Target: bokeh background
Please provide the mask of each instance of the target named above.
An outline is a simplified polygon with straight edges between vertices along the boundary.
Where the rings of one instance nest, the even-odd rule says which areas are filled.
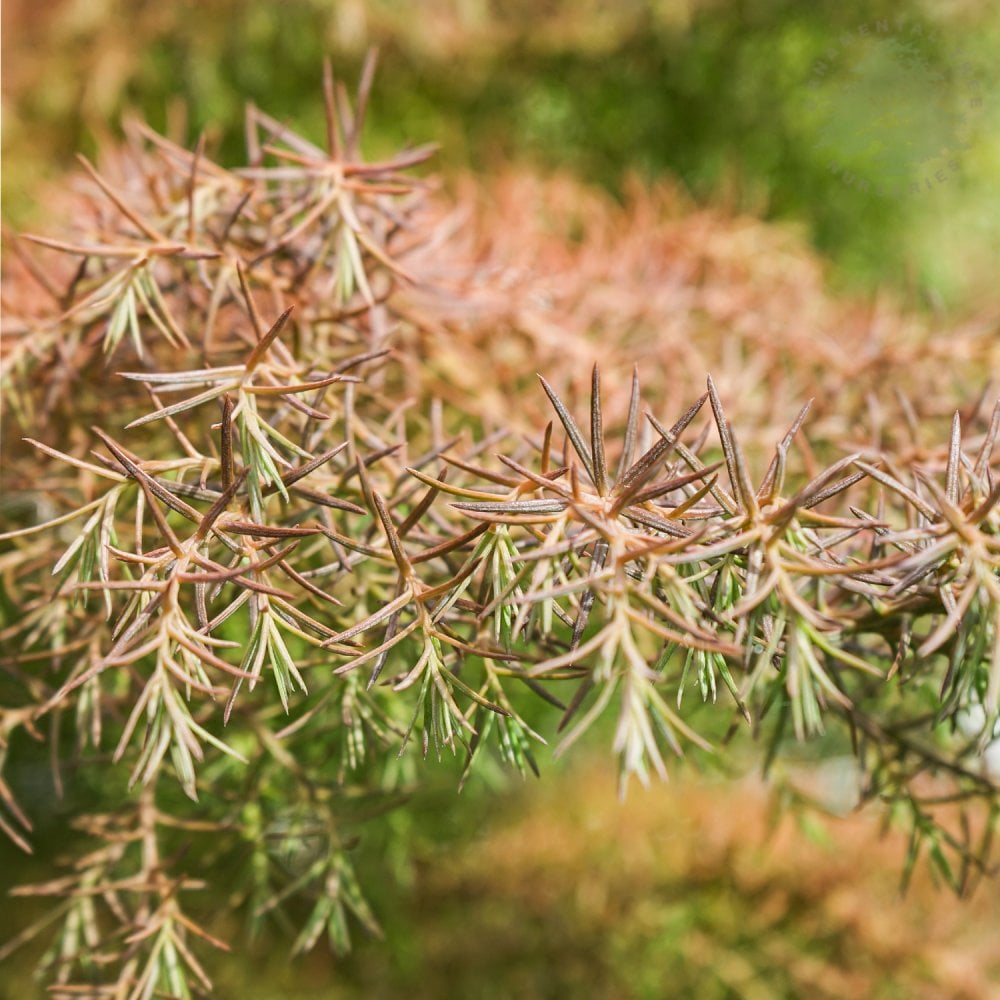
[[[669,178],[697,204],[764,219],[819,255],[831,294],[862,300],[891,297],[901,308],[951,322],[996,302],[994,268],[1000,248],[1000,78],[1000,7],[958,0],[916,3],[768,0],[425,0],[174,0],[7,0],[3,5],[3,219],[13,228],[44,228],[46,193],[131,110],[189,145],[203,132],[223,163],[239,160],[244,102],[250,100],[308,135],[323,135],[320,66],[328,54],[339,78],[353,81],[371,44],[381,51],[366,148],[372,155],[431,140],[441,144],[438,166],[446,189],[525,166],[543,175],[560,171],[621,199],[630,186]],[[835,764],[811,768],[808,754],[765,787],[753,757],[727,771],[679,769],[675,783],[617,801],[604,732],[568,766],[545,761],[542,782],[525,784],[498,771],[455,796],[456,772],[430,766],[410,804],[364,836],[377,841],[359,867],[386,934],[381,942],[358,933],[354,954],[336,963],[320,949],[291,965],[279,931],[248,943],[237,925],[229,928],[238,957],[215,965],[221,997],[857,997],[1000,997],[1000,908],[994,881],[969,900],[954,900],[919,863],[905,897],[899,891],[907,844],[875,810],[852,814],[849,784]],[[79,803],[28,802],[42,815],[38,856],[26,863],[3,845],[2,867],[20,880],[48,877],[52,854],[67,846],[64,818]],[[27,949],[0,979],[0,996],[31,996],[26,969],[39,952]],[[0,913],[3,939],[43,911],[21,903]],[[816,797],[832,816],[796,802]]]
[[[988,293],[1000,229],[994,189],[1000,172],[1000,115],[995,54],[1000,46],[1000,13],[994,5],[957,0],[926,3],[764,0],[520,0],[206,0],[7,0],[4,5],[4,142],[11,155],[4,169],[5,217],[16,222],[32,217],[30,192],[41,176],[54,177],[128,108],[138,108],[157,128],[171,128],[192,141],[206,127],[230,158],[237,155],[244,102],[250,100],[307,131],[322,134],[318,66],[330,54],[341,78],[354,79],[368,46],[380,46],[381,65],[368,138],[372,151],[432,139],[441,143],[440,168],[491,173],[514,161],[534,163],[541,171],[562,168],[617,193],[628,175],[676,177],[695,196],[797,226],[833,263],[832,280],[865,291],[890,282],[916,305],[959,308]],[[860,181],[897,176],[883,195]],[[933,176],[950,158],[962,169]]]

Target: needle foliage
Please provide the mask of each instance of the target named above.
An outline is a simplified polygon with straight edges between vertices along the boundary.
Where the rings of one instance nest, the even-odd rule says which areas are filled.
[[[497,273],[486,253],[451,267],[470,228],[433,199],[425,146],[373,163],[362,157],[361,135],[375,62],[367,62],[355,100],[325,72],[326,138],[320,146],[250,106],[245,165],[228,169],[133,122],[97,167],[83,160],[83,187],[53,206],[68,215],[62,235],[12,237],[5,286],[4,392],[9,529],[2,532],[4,748],[18,732],[50,741],[57,785],[68,761],[102,770],[114,808],[77,819],[95,846],[72,859],[65,877],[17,891],[53,897],[51,935],[42,970],[59,996],[181,997],[212,989],[203,953],[228,946],[188,914],[184,902],[213,872],[187,870],[185,844],[210,839],[212,854],[250,858],[227,898],[255,927],[296,916],[292,950],[347,949],[353,926],[380,933],[352,860],[356,821],[392,807],[425,758],[460,760],[463,783],[489,756],[536,774],[550,741],[560,754],[607,716],[622,784],[664,776],[690,747],[722,755],[741,729],[753,734],[771,757],[827,733],[841,734],[856,756],[863,797],[881,800],[910,823],[913,863],[921,850],[959,891],[988,866],[997,787],[981,760],[1000,720],[1000,408],[985,392],[957,403],[949,422],[898,394],[896,420],[866,390],[904,348],[889,343],[854,356],[803,331],[782,341],[771,326],[742,334],[738,304],[713,379],[697,341],[671,340],[635,368],[627,355],[642,339],[603,326],[605,314],[649,316],[650,301],[595,306],[584,287],[542,303],[525,279]],[[20,848],[31,850],[32,820],[0,775],[0,827]],[[953,340],[954,363],[982,369],[996,343],[980,330]],[[785,425],[773,424],[787,400],[813,388],[816,402],[799,395]],[[548,367],[536,380],[525,355]]]

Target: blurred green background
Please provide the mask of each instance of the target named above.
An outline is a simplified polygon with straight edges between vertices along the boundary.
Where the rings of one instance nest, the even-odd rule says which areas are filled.
[[[831,284],[848,294],[894,294],[912,309],[969,314],[991,301],[1000,232],[1000,116],[995,53],[1000,50],[1000,7],[955,0],[934,3],[669,0],[426,0],[174,0],[6,0],[3,6],[3,217],[12,226],[49,227],[41,194],[129,108],[190,144],[204,128],[222,162],[240,161],[243,103],[249,100],[315,138],[323,134],[319,67],[329,54],[338,77],[352,84],[370,44],[382,52],[365,149],[373,156],[412,142],[438,141],[445,180],[468,170],[489,175],[514,163],[565,171],[617,193],[627,177],[675,177],[697,200],[797,228],[828,259]],[[896,894],[905,846],[895,836],[881,840],[871,815],[823,823],[804,813],[768,833],[773,803],[757,784],[691,777],[617,803],[610,769],[581,753],[571,767],[546,767],[542,782],[479,781],[455,800],[455,772],[428,767],[427,787],[383,828],[365,829],[359,872],[387,934],[385,942],[360,938],[354,955],[337,963],[320,952],[289,965],[286,938],[276,932],[247,945],[238,926],[227,927],[239,958],[214,964],[222,997],[845,997],[993,997],[1000,966],[995,893],[966,904],[940,896],[923,873],[905,901]],[[65,847],[70,803],[47,816],[36,860],[26,864],[4,843],[0,863],[19,880],[51,877],[51,857]],[[0,997],[25,997],[30,948],[0,984]],[[0,940],[44,910],[32,902],[4,909]],[[608,733],[590,741],[603,760]]]
[[[374,939],[352,922],[353,952],[333,958],[322,941],[312,952],[289,959],[294,933],[269,920],[255,937],[225,906],[244,880],[250,856],[214,855],[204,838],[189,837],[185,864],[194,875],[212,878],[215,891],[185,893],[184,911],[231,945],[231,956],[200,949],[221,998],[231,1000],[361,1000],[369,997],[478,1000],[593,998],[733,1000],[869,1000],[993,1000],[1000,977],[999,903],[988,882],[968,899],[958,899],[919,866],[905,896],[899,890],[905,838],[880,829],[871,811],[837,818],[786,805],[753,776],[734,780],[674,766],[671,784],[632,789],[626,802],[617,801],[612,762],[591,752],[563,768],[546,764],[540,782],[474,782],[456,799],[456,768],[427,767],[419,793],[385,822],[364,824],[356,853],[359,878],[385,933]],[[0,859],[9,882],[47,881],[57,875],[51,860],[94,847],[65,826],[73,810],[98,808],[113,770],[93,768],[61,807],[28,800],[42,818],[37,856],[27,860],[2,841]],[[45,947],[44,934],[0,966],[0,999],[13,1000],[47,995],[29,973]],[[55,901],[17,898],[0,909],[0,944],[51,910]],[[823,783],[803,769],[796,780],[815,791]],[[292,904],[287,915],[301,925],[308,908]],[[607,745],[603,732],[595,735],[595,751]]]
[[[312,134],[322,135],[319,68],[328,53],[340,77],[353,82],[368,45],[379,45],[382,56],[368,138],[370,151],[394,149],[400,142],[441,142],[440,167],[489,172],[513,161],[566,170],[616,191],[626,174],[676,176],[695,197],[798,226],[830,260],[833,283],[863,293],[892,285],[910,306],[965,311],[991,294],[991,263],[1000,244],[1000,217],[994,192],[1000,171],[1000,114],[995,53],[1000,50],[1000,7],[950,0],[927,3],[766,0],[506,0],[428,0],[418,5],[396,0],[59,0],[44,4],[10,0],[4,4],[4,145],[4,216],[16,224],[32,219],[31,192],[41,175],[53,177],[129,106],[192,140],[209,127],[226,161],[239,159],[242,106],[247,99]]]

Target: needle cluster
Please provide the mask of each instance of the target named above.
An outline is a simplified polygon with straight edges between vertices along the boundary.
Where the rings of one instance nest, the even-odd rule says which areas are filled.
[[[326,147],[316,146],[254,107],[247,111],[247,165],[229,170],[134,123],[100,170],[83,161],[89,192],[75,197],[70,237],[16,237],[7,288],[4,402],[26,443],[9,445],[9,509],[23,524],[3,533],[5,703],[0,734],[49,732],[55,762],[110,753],[100,766],[121,779],[118,811],[80,820],[102,846],[76,860],[68,877],[26,891],[58,897],[61,929],[46,964],[64,997],[83,981],[131,998],[211,988],[194,946],[220,943],[181,909],[182,895],[198,887],[171,846],[202,834],[254,858],[235,898],[256,924],[306,899],[295,950],[310,949],[324,933],[336,950],[348,947],[348,915],[378,931],[351,864],[351,819],[390,807],[421,756],[461,758],[463,782],[491,752],[520,771],[538,771],[539,747],[555,733],[560,753],[607,716],[623,783],[668,775],[668,758],[693,747],[720,752],[741,728],[767,742],[770,755],[826,733],[842,733],[857,759],[863,794],[901,807],[943,874],[958,888],[985,865],[989,840],[973,841],[974,825],[939,823],[935,807],[997,800],[994,779],[976,761],[1000,720],[1000,408],[981,398],[955,415],[937,447],[850,447],[811,438],[808,401],[768,449],[712,377],[670,383],[682,405],[666,406],[661,370],[643,406],[639,372],[616,369],[627,343],[611,351],[612,404],[607,404],[597,365],[589,371],[589,408],[567,394],[579,372],[551,371],[508,401],[509,421],[419,375],[422,343],[467,336],[419,279],[450,238],[448,217],[427,210],[428,182],[412,173],[433,151],[421,147],[375,163],[362,158],[360,139],[374,63],[367,63],[355,103],[326,71]],[[29,851],[32,823],[0,775],[0,828]],[[492,391],[490,370],[474,373]]]

